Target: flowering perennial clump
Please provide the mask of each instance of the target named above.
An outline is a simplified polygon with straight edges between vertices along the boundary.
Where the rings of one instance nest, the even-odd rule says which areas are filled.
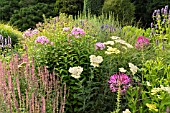
[[[23,33],[23,37],[25,38],[28,37],[32,37],[33,35],[38,34],[39,31],[37,29],[31,30],[31,28],[27,30]]]
[[[99,42],[98,41],[95,45],[96,50],[101,49],[99,50],[103,50],[105,47],[104,43]]]
[[[139,36],[135,44],[135,47],[138,49],[140,49],[144,47],[149,45],[149,39],[143,36]]]
[[[71,76],[77,79],[77,78],[81,78],[80,77],[81,72],[82,74],[83,68],[79,66],[75,67],[70,67],[69,70],[70,74],[71,72]]]
[[[36,40],[34,41],[37,43],[46,44],[44,43],[49,43],[49,39],[48,41],[47,37],[43,36],[38,36]]]
[[[129,76],[123,73],[117,73],[113,75],[112,75],[109,80],[108,82],[110,86],[111,91],[114,92],[118,91],[119,87],[120,87],[121,91],[120,92],[122,93],[126,91],[126,90],[130,85],[130,78],[128,77]]]
[[[90,58],[91,65],[95,67],[99,67],[99,65],[103,60],[102,56],[99,56],[91,55]]]

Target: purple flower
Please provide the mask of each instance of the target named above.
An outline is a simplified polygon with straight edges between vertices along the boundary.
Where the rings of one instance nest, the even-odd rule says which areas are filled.
[[[106,47],[105,46],[103,43],[99,42],[98,41],[95,45],[97,51],[98,49],[102,50]]]
[[[34,41],[37,43],[42,43],[40,44],[49,43],[49,39],[48,41],[47,37],[43,36],[38,36],[36,40]]]
[[[111,76],[108,82],[110,86],[110,88],[112,92],[116,92],[119,88],[120,86],[121,92],[122,93],[126,91],[126,90],[130,85],[130,79],[126,74],[122,73],[118,72],[120,73],[117,73]]]
[[[145,46],[149,45],[150,41],[149,43],[149,39],[143,36],[139,36],[135,44],[135,47],[139,49],[144,47]]]

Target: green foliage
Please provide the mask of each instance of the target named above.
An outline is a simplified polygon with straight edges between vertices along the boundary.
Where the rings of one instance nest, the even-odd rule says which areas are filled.
[[[134,4],[132,3],[128,0],[105,0],[103,7],[103,12],[105,13],[114,12],[112,13],[116,16],[114,17],[118,17],[118,18],[121,23],[121,24],[125,25],[130,23],[132,22],[134,18],[134,14],[135,8]]]
[[[21,41],[22,37],[22,33],[13,27],[9,25],[5,24],[0,24],[0,33],[4,38],[8,38],[8,35],[12,40],[12,44],[13,46],[19,42],[17,41]]]
[[[1,0],[0,3],[0,13],[1,11],[0,16],[0,20],[3,21],[9,21],[11,17],[14,12],[14,11],[19,9],[19,3],[18,5],[19,0]]]
[[[30,7],[25,7],[20,9],[20,10],[15,11],[15,12],[10,19],[10,23],[13,25],[18,27],[19,29],[19,30],[23,31],[29,28],[34,28],[36,24],[36,23],[44,21],[43,20],[42,16],[44,13],[47,17],[51,16],[55,16],[56,14],[57,13],[50,11],[53,9],[53,5],[49,5],[42,3],[37,3],[39,4],[28,6]],[[18,19],[19,17],[19,21]]]
[[[104,3],[104,0],[87,0],[86,6],[87,4],[86,9],[87,12],[88,10],[92,13],[90,14],[100,15],[102,12],[102,7]]]
[[[55,9],[58,13],[65,13],[69,15],[77,15],[79,11],[80,13],[83,9],[83,0],[56,0]]]

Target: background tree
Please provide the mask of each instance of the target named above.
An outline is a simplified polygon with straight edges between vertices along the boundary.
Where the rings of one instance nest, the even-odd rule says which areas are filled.
[[[118,17],[118,19],[123,25],[124,23],[124,25],[132,22],[134,18],[135,8],[134,4],[132,3],[128,0],[105,0],[103,7],[103,12],[108,14],[109,12],[113,12],[115,17]]]
[[[58,13],[60,13],[58,12],[64,13],[75,16],[76,14],[77,16],[78,12],[82,12],[83,8],[83,4],[84,0],[56,0],[56,2],[55,7],[56,5],[55,9]]]
[[[39,3],[35,5],[29,5],[31,6],[21,8],[20,10],[16,10],[10,19],[10,23],[13,25],[18,27],[19,29],[19,30],[23,31],[29,28],[35,28],[33,27],[37,24],[36,23],[44,21],[43,20],[42,14],[43,15],[44,13],[46,17],[54,16],[52,17],[56,16],[56,14],[53,9],[54,9],[54,5],[48,5],[44,3]]]

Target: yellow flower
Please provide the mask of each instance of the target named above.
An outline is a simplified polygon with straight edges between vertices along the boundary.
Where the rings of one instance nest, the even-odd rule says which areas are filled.
[[[158,109],[156,109],[156,105],[154,104],[148,104],[147,102],[146,106],[150,109],[148,110],[153,110],[157,112],[158,112]]]
[[[131,63],[128,63],[131,71],[133,75],[137,72],[138,68],[138,67]]]
[[[71,72],[71,76],[77,79],[77,78],[81,78],[80,77],[81,72],[82,74],[83,68],[79,66],[75,67],[70,67],[69,70],[70,74]]]
[[[99,56],[91,55],[90,58],[91,65],[95,67],[99,67],[99,65],[103,60],[102,56]]]
[[[113,48],[109,46],[108,47],[107,51],[105,51],[105,54],[111,54],[116,53],[114,54],[119,54],[120,52],[117,48]]]
[[[127,72],[125,71],[128,71],[123,68],[119,68],[119,71],[123,73]]]
[[[126,109],[126,110],[122,112],[124,113],[132,113],[128,110],[130,109]]]

